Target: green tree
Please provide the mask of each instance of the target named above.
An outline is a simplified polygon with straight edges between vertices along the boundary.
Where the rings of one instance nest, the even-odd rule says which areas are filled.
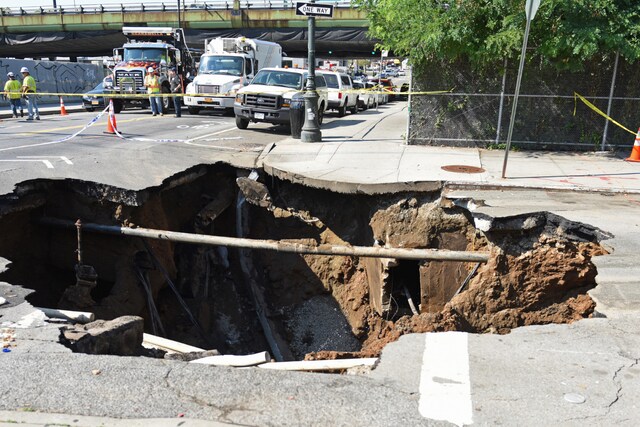
[[[370,35],[380,40],[380,47],[386,50],[393,50],[396,54],[410,56],[415,64],[419,65],[428,60],[454,61],[460,59],[468,59],[474,66],[489,67],[500,64],[505,58],[514,59],[519,57],[526,20],[524,9],[525,0],[355,0],[368,11],[370,22]],[[531,28],[527,56],[530,61],[540,61],[548,63],[560,70],[580,70],[584,62],[606,56],[618,51],[628,62],[633,63],[640,57],[640,0],[543,0]]]

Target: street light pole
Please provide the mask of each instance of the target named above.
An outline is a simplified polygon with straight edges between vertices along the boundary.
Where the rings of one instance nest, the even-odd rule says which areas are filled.
[[[303,97],[305,109],[304,114],[304,124],[301,131],[301,142],[322,142],[322,136],[318,122],[318,101],[319,97],[316,89],[315,78],[315,17],[309,15],[308,20],[308,75],[306,85],[306,89]],[[313,4],[316,0],[312,0],[308,2]]]

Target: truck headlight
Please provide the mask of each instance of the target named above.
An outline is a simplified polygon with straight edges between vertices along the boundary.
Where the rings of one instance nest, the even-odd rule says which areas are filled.
[[[289,108],[291,104],[291,99],[287,98],[283,98],[282,105],[283,108]]]

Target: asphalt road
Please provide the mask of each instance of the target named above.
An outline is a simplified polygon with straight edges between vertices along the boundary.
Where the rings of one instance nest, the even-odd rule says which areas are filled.
[[[124,111],[116,116],[117,128],[125,139],[107,133],[107,114],[103,115],[97,122],[85,129],[88,124],[98,116],[99,112],[75,112],[67,116],[52,115],[42,116],[41,121],[28,121],[24,119],[4,119],[0,124],[0,195],[12,192],[16,183],[35,178],[72,178],[97,182],[135,190],[157,185],[164,179],[197,164],[223,161],[242,168],[253,168],[257,157],[268,144],[289,137],[288,128],[263,124],[251,124],[248,130],[236,129],[234,117],[208,112],[196,116],[185,114],[179,119],[170,114],[153,117],[148,109]],[[328,117],[327,123],[337,119]],[[141,168],[141,164],[154,166]]]

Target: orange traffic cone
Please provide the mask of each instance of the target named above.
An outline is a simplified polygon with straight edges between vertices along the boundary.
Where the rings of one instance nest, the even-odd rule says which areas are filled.
[[[62,97],[58,97],[60,98],[60,114],[61,116],[65,116],[68,115],[68,114],[65,107],[64,102]]]
[[[631,153],[629,157],[625,159],[626,161],[635,162],[640,162],[640,128],[639,128],[635,138],[634,145]]]
[[[103,133],[112,134],[116,134],[117,128],[116,120],[114,112],[113,103],[112,99],[110,101],[109,114],[107,118],[107,130]]]

